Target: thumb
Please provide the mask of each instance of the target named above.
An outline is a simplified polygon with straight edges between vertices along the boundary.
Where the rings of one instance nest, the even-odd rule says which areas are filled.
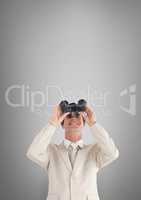
[[[66,112],[68,113],[65,113],[61,116],[59,121],[61,121],[61,123],[64,119],[70,112]]]
[[[87,121],[88,117],[86,113],[84,112],[80,112],[86,121]]]

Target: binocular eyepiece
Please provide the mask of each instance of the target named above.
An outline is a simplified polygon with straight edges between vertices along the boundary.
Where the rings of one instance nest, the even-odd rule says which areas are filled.
[[[86,106],[87,102],[83,99],[81,99],[76,103],[72,102],[74,103],[67,103],[69,102],[65,100],[60,102],[60,105],[59,103],[62,113],[64,113],[68,112],[73,113],[77,115],[78,115],[80,114],[78,113],[86,110]]]

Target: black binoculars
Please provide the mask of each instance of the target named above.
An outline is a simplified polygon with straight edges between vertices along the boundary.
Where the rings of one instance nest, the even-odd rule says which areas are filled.
[[[71,117],[73,115],[77,116],[75,117],[79,116],[79,112],[85,111],[86,109],[86,104],[87,104],[86,100],[82,99],[81,99],[77,102],[79,103],[73,103],[75,102],[71,103],[67,103],[69,102],[65,100],[60,102],[60,105],[59,103],[62,113],[70,112],[69,117]]]

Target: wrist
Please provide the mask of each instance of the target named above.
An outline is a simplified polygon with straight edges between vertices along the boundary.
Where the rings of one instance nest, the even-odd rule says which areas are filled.
[[[91,127],[96,124],[96,120],[92,122],[89,122],[89,126]]]
[[[57,128],[59,124],[56,122],[52,120],[49,120],[49,123]]]

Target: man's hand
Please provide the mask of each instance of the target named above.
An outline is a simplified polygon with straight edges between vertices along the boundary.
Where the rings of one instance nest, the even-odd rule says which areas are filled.
[[[60,106],[58,105],[54,107],[53,113],[49,121],[51,123],[56,126],[56,127],[60,125],[60,124],[69,113],[69,112],[63,114],[61,111]]]
[[[96,122],[96,117],[92,109],[93,108],[88,107],[87,105],[86,108],[85,112],[81,112],[81,113],[89,126],[91,126],[95,124]]]

